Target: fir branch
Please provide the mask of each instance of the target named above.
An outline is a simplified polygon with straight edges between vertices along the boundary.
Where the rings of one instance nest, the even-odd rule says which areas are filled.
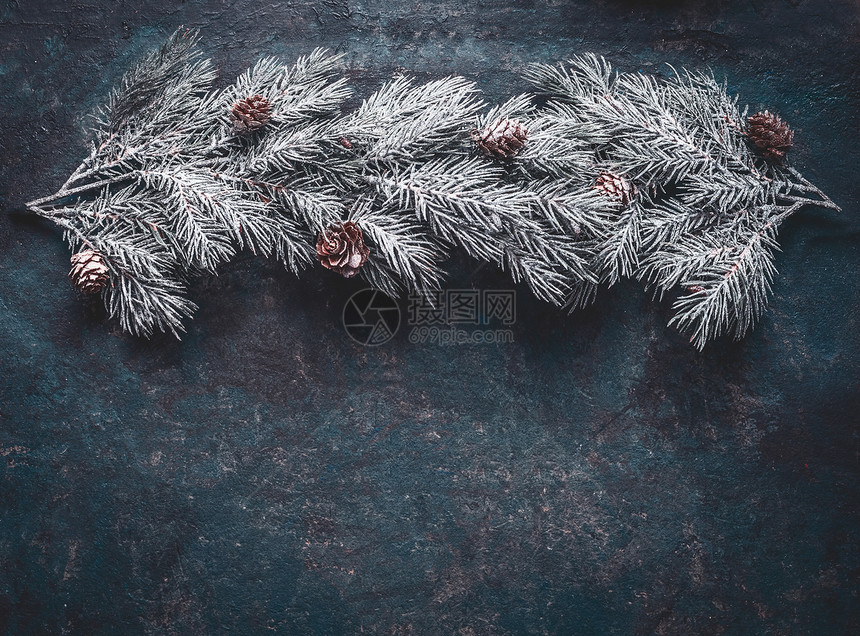
[[[688,259],[695,258],[697,266],[681,282],[689,291],[674,303],[675,315],[669,323],[690,336],[691,342],[701,350],[708,341],[729,332],[737,339],[741,338],[758,320],[766,305],[772,279],[776,271],[773,264],[773,252],[777,247],[775,238],[777,222],[770,220],[758,228],[742,223],[737,235],[743,240],[738,244],[734,235],[730,247],[709,237],[678,248],[681,256]],[[706,246],[712,247],[708,253],[703,252]]]
[[[373,284],[394,298],[404,290],[412,293],[427,294],[439,290],[443,274],[439,264],[446,256],[441,246],[426,235],[419,224],[385,206],[375,209],[370,201],[358,202],[348,218],[357,223],[362,230],[375,255],[369,263],[371,267],[362,270],[363,275]]]
[[[604,234],[608,229],[612,213],[611,206],[607,204],[606,198],[589,185],[585,186],[574,184],[567,180],[558,180],[546,179],[529,183],[527,187],[533,198],[533,214],[546,219],[555,230],[573,238],[591,237]]]
[[[215,75],[207,61],[201,61],[198,47],[199,35],[197,31],[180,28],[172,34],[160,48],[143,59],[124,75],[119,85],[111,94],[109,102],[104,111],[104,119],[99,137],[106,138],[116,134],[132,122],[145,121],[149,118],[157,119],[156,115],[162,112],[163,102],[174,102],[166,97],[181,89],[185,96],[207,91]]]
[[[355,114],[347,119],[345,129],[348,136],[367,148],[364,156],[366,161],[412,161],[417,158],[438,152],[441,146],[446,146],[468,127],[468,123],[474,119],[482,105],[475,84],[459,77],[450,77],[417,86],[409,79],[401,77],[390,82],[365,101]]]
[[[140,184],[153,192],[162,194],[164,204],[169,210],[166,216],[179,243],[184,247],[183,256],[189,267],[197,267],[214,272],[217,265],[230,259],[236,252],[235,241],[239,233],[239,226],[232,211],[221,198],[227,189],[212,186],[218,182],[207,178],[204,173],[179,168],[174,170],[158,169],[141,171],[139,176]]]
[[[500,234],[504,221],[534,228],[527,218],[529,199],[522,191],[512,185],[499,185],[501,174],[499,168],[476,159],[463,159],[455,158],[434,160],[426,164],[405,169],[393,166],[388,170],[366,175],[364,179],[391,203],[396,202],[398,207],[412,210],[419,220],[428,224],[434,234],[453,244],[459,244],[473,257],[500,263],[503,252],[503,246],[487,238]]]
[[[602,58],[589,54],[573,58],[565,65],[532,64],[525,74],[545,103],[523,93],[485,111],[475,83],[455,76],[419,84],[402,76],[387,82],[350,114],[339,113],[351,91],[338,73],[340,57],[318,49],[290,65],[270,56],[259,61],[223,90],[212,90],[215,69],[199,53],[196,33],[179,30],[158,50],[130,69],[112,94],[98,121],[90,154],[55,193],[27,203],[27,208],[61,226],[72,250],[91,250],[106,303],[124,330],[148,337],[159,330],[178,334],[195,307],[185,296],[187,277],[201,270],[212,272],[243,249],[280,260],[293,272],[312,261],[317,236],[349,219],[349,276],[359,271],[371,285],[394,296],[404,290],[432,295],[439,289],[447,246],[460,246],[473,258],[502,267],[541,299],[573,309],[592,303],[600,284],[633,277],[654,288],[657,297],[680,288],[671,324],[689,335],[697,348],[725,333],[740,337],[754,325],[765,308],[775,270],[776,230],[783,220],[808,204],[839,211],[837,204],[790,166],[778,164],[791,141],[791,132],[776,118],[780,144],[753,152],[751,142],[763,143],[734,99],[711,74],[681,70],[666,78],[616,71]],[[327,266],[341,269],[336,251]]]
[[[259,60],[254,66],[238,77],[235,83],[224,91],[221,100],[221,112],[226,112],[226,107],[251,95],[259,95],[266,98],[273,106],[273,121],[286,125],[313,121],[320,117],[326,117],[337,112],[342,102],[350,96],[351,92],[343,78],[334,79],[333,74],[342,55],[332,55],[324,49],[315,49],[309,56],[299,58],[293,65],[286,65],[277,58],[269,57]]]
[[[78,220],[54,219],[65,231],[65,238],[74,252],[82,245],[98,252],[104,257],[110,270],[111,284],[104,289],[103,296],[111,318],[117,318],[123,330],[139,336],[150,337],[157,331],[166,331],[177,337],[184,329],[183,323],[196,309],[196,305],[185,297],[185,284],[177,277],[179,269],[166,246],[149,233],[135,231],[130,225],[100,219],[90,222]]]
[[[624,277],[632,277],[639,266],[640,252],[642,248],[642,236],[641,227],[645,213],[639,202],[635,202],[622,211],[604,240],[599,243],[597,259],[601,273],[601,279],[605,281],[611,286]]]

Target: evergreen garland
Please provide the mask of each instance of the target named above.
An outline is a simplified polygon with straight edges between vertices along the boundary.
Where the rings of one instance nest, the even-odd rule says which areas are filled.
[[[724,333],[740,339],[763,313],[770,291],[777,230],[783,220],[806,204],[839,210],[831,200],[783,161],[793,135],[781,118],[764,111],[749,119],[711,74],[683,71],[668,79],[613,71],[605,60],[592,54],[575,57],[565,65],[534,64],[524,73],[537,95],[519,95],[487,111],[475,84],[457,76],[420,84],[401,76],[387,83],[350,114],[340,112],[351,91],[336,74],[339,58],[318,50],[288,66],[273,58],[262,59],[224,90],[213,90],[215,73],[211,62],[200,57],[196,33],[181,29],[126,74],[100,114],[90,155],[55,194],[27,203],[29,209],[61,226],[74,254],[71,276],[82,291],[102,293],[107,309],[128,332],[147,337],[161,330],[178,335],[196,307],[186,296],[189,278],[200,272],[212,272],[242,249],[279,260],[294,273],[317,261],[343,275],[359,274],[372,286],[394,297],[403,292],[432,293],[440,287],[447,252],[458,247],[474,258],[498,265],[544,300],[573,309],[592,303],[599,287],[630,277],[641,281],[659,297],[678,291],[671,322],[699,348]]]

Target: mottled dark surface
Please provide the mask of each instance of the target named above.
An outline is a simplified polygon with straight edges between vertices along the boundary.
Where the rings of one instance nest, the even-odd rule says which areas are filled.
[[[714,68],[755,110],[763,105],[784,115],[797,130],[794,164],[845,208],[843,214],[807,208],[785,224],[771,309],[754,333],[739,344],[721,340],[699,355],[665,324],[669,313],[630,283],[603,295],[595,307],[570,317],[520,294],[514,344],[449,346],[410,344],[405,331],[379,349],[350,342],[339,323],[342,304],[360,285],[315,268],[298,280],[270,264],[245,257],[192,289],[201,308],[182,343],[166,338],[144,341],[122,335],[95,304],[78,299],[65,277],[69,254],[55,229],[17,213],[0,215],[0,634],[248,633],[515,634],[860,634],[858,595],[858,307],[860,22],[856,0],[539,2],[461,1],[168,2],[7,0],[0,3],[0,205],[5,211],[57,187],[85,154],[85,118],[130,63],[180,24],[201,28],[206,47],[228,79],[263,54],[299,55],[320,44],[341,51],[360,96],[403,67],[426,77],[459,72],[477,80],[493,101],[526,87],[516,76],[524,64],[592,50],[626,69],[658,69],[660,62]],[[463,261],[450,286],[507,287],[506,277]]]

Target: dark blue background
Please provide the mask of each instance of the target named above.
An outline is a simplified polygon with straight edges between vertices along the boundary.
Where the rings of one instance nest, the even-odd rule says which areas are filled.
[[[199,633],[564,634],[858,634],[858,299],[859,19],[855,0],[520,2],[493,0],[254,2],[5,1],[0,9],[0,208],[0,264],[0,633]],[[181,344],[165,336],[146,341],[123,335],[96,303],[77,297],[66,277],[69,254],[56,229],[14,211],[23,201],[55,190],[85,155],[87,116],[131,63],[181,24],[197,27],[225,82],[262,55],[296,56],[322,45],[345,53],[346,71],[361,98],[399,69],[427,78],[456,72],[476,80],[493,101],[527,88],[517,75],[528,61],[555,61],[586,50],[604,54],[621,68],[659,71],[661,62],[714,69],[755,110],[765,106],[785,116],[796,130],[793,164],[845,209],[842,213],[807,208],[784,224],[771,308],[753,334],[740,343],[718,341],[699,354],[665,324],[670,314],[633,284],[617,285],[588,310],[569,316],[520,293],[513,345],[410,345],[405,329],[378,349],[355,345],[340,326],[341,308],[359,284],[315,267],[297,279],[270,263],[243,257],[192,288],[200,309]],[[457,260],[449,287],[509,288],[505,275]]]

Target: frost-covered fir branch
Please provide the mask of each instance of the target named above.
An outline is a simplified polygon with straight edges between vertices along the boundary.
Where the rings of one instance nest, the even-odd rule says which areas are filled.
[[[783,220],[806,204],[838,210],[833,202],[792,169],[784,166],[780,158],[791,144],[791,133],[782,121],[766,112],[748,119],[712,75],[683,71],[665,79],[635,73],[615,73],[603,59],[589,55],[571,59],[566,66],[533,65],[525,75],[549,101],[545,110],[571,126],[571,136],[589,147],[594,162],[604,174],[593,182],[621,204],[599,235],[592,262],[602,281],[611,285],[622,277],[634,277],[654,286],[659,296],[675,290],[681,294],[673,307],[677,313],[671,321],[698,347],[727,332],[739,339],[754,325],[765,308],[775,270],[773,264],[777,228]],[[594,289],[580,284],[570,302],[577,308],[594,298]]]
[[[159,330],[178,334],[195,307],[185,296],[187,281],[197,271],[213,272],[243,248],[281,261],[294,272],[313,260],[312,238],[318,228],[343,216],[344,207],[330,187],[312,174],[313,165],[336,168],[326,150],[334,141],[329,125],[348,93],[343,80],[332,77],[337,60],[319,50],[289,66],[266,58],[222,91],[213,90],[214,73],[210,62],[201,59],[195,33],[179,30],[158,50],[127,72],[100,115],[91,154],[56,194],[30,202],[28,208],[61,224],[73,249],[94,250],[111,279],[102,291],[108,308],[126,330],[146,337]],[[273,106],[266,113],[267,151],[261,156],[260,139],[239,133],[234,104],[257,95]]]
[[[147,336],[159,330],[178,334],[196,307],[187,297],[188,281],[199,272],[213,272],[243,249],[278,260],[295,273],[315,261],[344,276],[361,275],[370,285],[393,296],[405,291],[434,294],[444,277],[444,262],[453,248],[506,270],[543,300],[577,309],[592,302],[599,288],[629,277],[641,281],[660,298],[671,293],[675,314],[671,321],[699,347],[725,333],[741,338],[764,312],[775,270],[776,233],[782,221],[805,205],[839,208],[783,160],[794,135],[783,121],[766,111],[749,117],[710,74],[682,71],[665,78],[615,71],[598,55],[582,55],[563,65],[533,65],[524,73],[540,98],[524,93],[487,109],[474,83],[455,76],[420,84],[406,77],[394,77],[349,114],[341,111],[350,91],[339,74],[339,58],[319,49],[291,64],[265,57],[223,89],[215,89],[213,65],[199,54],[197,34],[181,29],[126,74],[98,116],[90,154],[55,194],[28,203],[29,209],[58,223],[74,252],[71,276],[81,290],[102,292],[107,308],[126,331]]]

